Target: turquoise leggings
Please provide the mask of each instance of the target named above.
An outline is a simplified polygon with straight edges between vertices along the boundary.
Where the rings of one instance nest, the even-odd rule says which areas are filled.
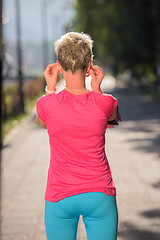
[[[82,215],[86,230],[87,240],[116,240],[117,238],[118,216],[116,200],[116,197],[107,195],[101,192],[87,192],[89,193],[84,193],[65,198],[57,202],[49,202],[45,200],[45,212],[44,217],[47,240],[76,240],[77,232],[77,228],[79,220],[80,215]]]

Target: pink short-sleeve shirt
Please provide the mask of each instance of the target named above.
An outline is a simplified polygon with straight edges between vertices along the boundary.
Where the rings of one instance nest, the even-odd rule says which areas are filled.
[[[50,147],[50,161],[45,196],[45,200],[52,202],[56,202],[64,198],[74,195],[87,192],[102,192],[108,195],[116,196],[116,191],[107,157],[105,151],[105,131],[106,133],[108,119],[112,116],[117,105],[117,100],[112,95],[104,93],[102,94],[91,91],[84,94],[75,95],[65,90],[63,90],[58,93],[40,97],[37,101],[37,111],[40,119],[46,123],[49,137]]]

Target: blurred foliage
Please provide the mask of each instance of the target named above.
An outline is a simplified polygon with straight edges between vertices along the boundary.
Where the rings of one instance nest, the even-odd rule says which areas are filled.
[[[5,85],[2,91],[2,118],[5,120],[11,116],[19,113],[20,94],[19,91],[19,84],[17,83],[6,86]],[[24,82],[23,87],[24,98],[25,106],[25,112],[27,112],[27,105],[26,103],[30,100],[34,100],[34,99],[39,93],[40,91],[41,93],[44,85],[44,81],[43,78],[36,78],[34,79],[28,80]]]
[[[44,91],[43,92],[44,86],[44,79],[42,78],[36,78],[34,79],[28,80],[24,82],[23,87],[24,97],[25,109],[25,113],[20,113],[19,110],[19,104],[20,100],[19,91],[19,85],[18,83],[12,84],[8,86],[5,86],[2,91],[2,139],[4,139],[5,135],[23,119],[31,110],[35,105],[38,98],[43,95]]]
[[[7,86],[4,86],[2,92],[2,112],[1,116],[2,120],[2,141],[6,135],[13,128],[33,109],[36,105],[36,101],[43,95],[45,94],[44,89],[44,78],[42,77],[37,77],[37,78],[25,80],[23,84],[24,103],[25,107],[25,113],[21,113],[19,110],[20,99],[19,86],[18,82]],[[58,83],[61,79],[60,75],[58,75],[57,82]]]
[[[77,0],[75,4],[76,13],[75,21],[76,31],[90,34],[94,42],[94,55],[99,59],[106,59],[107,63],[114,69],[114,73],[126,71],[124,69],[130,69],[134,77],[139,80],[145,75],[150,83],[155,86],[158,84],[160,75],[157,70],[160,65],[160,0],[136,0],[132,1],[124,0]]]

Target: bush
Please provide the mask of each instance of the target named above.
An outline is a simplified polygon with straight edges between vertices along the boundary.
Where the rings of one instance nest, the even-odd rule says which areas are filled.
[[[2,118],[5,120],[9,118],[10,116],[15,115],[19,113],[20,96],[19,89],[19,84],[17,83],[15,83],[9,86],[5,86],[2,92]],[[44,82],[43,78],[36,78],[34,79],[26,80],[23,85],[24,101],[25,107],[28,102],[28,101],[34,99],[39,93],[43,91],[44,86]],[[26,107],[25,110],[27,109]]]

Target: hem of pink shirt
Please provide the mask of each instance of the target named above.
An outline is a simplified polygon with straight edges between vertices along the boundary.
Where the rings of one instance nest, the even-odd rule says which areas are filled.
[[[116,188],[110,188],[102,190],[103,189],[96,189],[98,188],[94,189],[93,188],[91,189],[86,189],[71,191],[67,193],[67,191],[64,195],[64,193],[58,195],[60,196],[55,196],[51,197],[47,196],[47,195],[46,193],[44,199],[49,202],[57,202],[65,198],[69,197],[83,193],[92,192],[101,192],[107,194],[105,195],[116,196]]]

